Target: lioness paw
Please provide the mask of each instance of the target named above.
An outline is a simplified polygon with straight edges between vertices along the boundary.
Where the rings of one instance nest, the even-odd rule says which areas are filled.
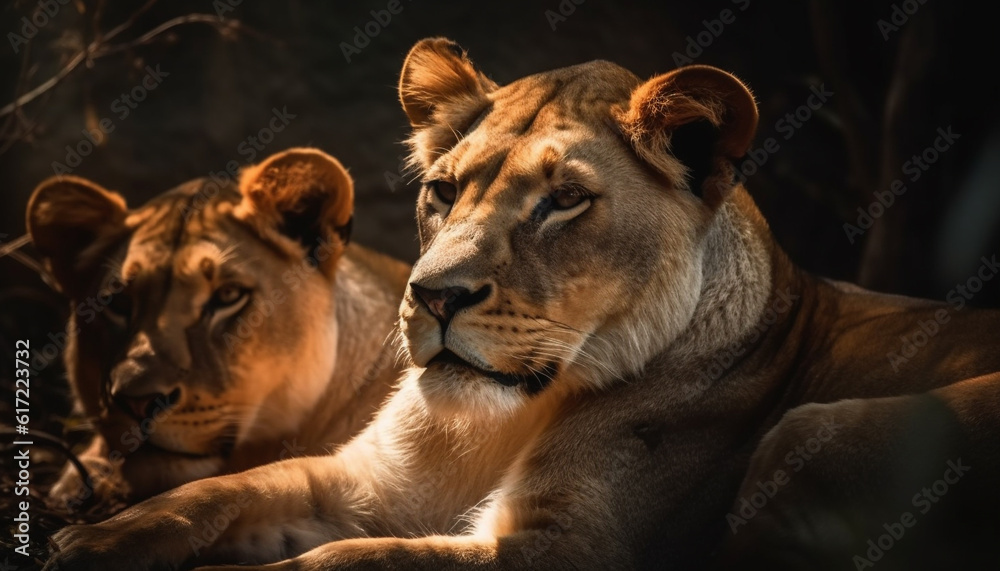
[[[44,566],[43,571],[81,571],[119,569],[152,569],[149,561],[141,562],[139,553],[128,553],[128,549],[122,549],[116,543],[114,534],[110,534],[96,526],[77,525],[65,528],[52,537],[53,554]]]

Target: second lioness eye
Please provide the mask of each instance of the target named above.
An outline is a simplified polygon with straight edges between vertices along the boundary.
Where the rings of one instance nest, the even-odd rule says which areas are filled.
[[[123,292],[115,293],[108,292],[101,295],[107,297],[109,301],[106,307],[108,311],[106,315],[114,322],[121,325],[127,322],[131,315],[132,311],[132,298]]]
[[[446,181],[436,180],[428,183],[429,188],[433,191],[437,198],[447,205],[453,205],[457,197],[458,191],[457,187],[453,184]]]
[[[211,302],[212,306],[217,309],[231,306],[239,302],[247,295],[248,291],[244,288],[234,285],[225,285],[216,290],[212,297]]]

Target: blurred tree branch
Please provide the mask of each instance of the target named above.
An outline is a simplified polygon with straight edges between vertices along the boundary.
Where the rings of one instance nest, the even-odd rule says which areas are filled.
[[[854,223],[858,207],[867,208],[875,201],[875,191],[885,191],[898,178],[908,156],[919,149],[915,146],[940,126],[942,119],[935,106],[933,86],[942,81],[940,70],[935,64],[944,49],[938,19],[942,16],[934,6],[923,6],[893,39],[895,50],[868,49],[851,52],[850,43],[864,42],[867,38],[848,26],[844,15],[848,8],[832,0],[813,0],[811,7],[812,28],[821,67],[825,76],[830,78],[838,95],[837,108],[843,124],[843,138],[849,166],[848,189],[839,193],[849,205],[847,223]],[[914,232],[927,217],[920,204],[941,204],[940,167],[916,184],[907,184],[907,194],[883,209],[883,214],[876,216],[864,239],[856,274],[859,285],[882,291],[917,293],[922,285],[905,279],[919,263],[913,252],[930,251],[928,232]],[[892,72],[887,87],[864,92],[861,78],[872,78],[882,73],[883,66]],[[887,53],[885,59],[859,57],[859,53],[881,53]]]
[[[933,84],[941,80],[934,62],[941,45],[932,6],[914,16],[901,33],[891,81],[887,91],[883,116],[883,133],[877,190],[889,189],[892,181],[900,177],[900,171],[908,156],[917,150],[914,143],[920,143],[940,125],[935,109]],[[939,167],[918,184],[910,183],[908,193],[876,220],[864,243],[858,278],[862,285],[880,290],[901,291],[900,277],[906,274],[906,242],[917,243],[927,239],[928,232],[912,234],[921,216],[916,210],[918,201],[940,205],[940,188],[933,183],[943,180]],[[931,251],[926,242],[920,251]]]
[[[103,1],[99,2],[91,21],[94,37],[83,49],[79,51],[54,75],[37,86],[26,91],[7,104],[0,108],[0,117],[12,116],[3,126],[3,138],[8,140],[0,149],[0,153],[8,149],[12,142],[17,140],[19,136],[6,134],[10,130],[17,131],[18,121],[23,123],[29,120],[19,112],[22,108],[55,87],[84,63],[90,68],[95,60],[150,44],[172,29],[190,24],[207,24],[214,27],[225,37],[234,37],[240,33],[281,46],[280,41],[246,25],[236,19],[223,19],[213,14],[195,13],[175,17],[162,23],[133,40],[114,44],[110,42],[127,30],[131,29],[142,15],[146,13],[159,0],[148,0],[123,22],[107,32],[101,34],[99,20],[103,11]],[[24,89],[30,64],[26,48],[18,89]]]
[[[837,103],[843,128],[849,166],[850,201],[869,200],[876,177],[875,150],[878,134],[872,112],[852,80],[852,63],[849,59],[848,40],[842,15],[843,5],[832,0],[814,0],[811,5],[811,16],[817,52],[824,76],[829,77],[838,96]]]

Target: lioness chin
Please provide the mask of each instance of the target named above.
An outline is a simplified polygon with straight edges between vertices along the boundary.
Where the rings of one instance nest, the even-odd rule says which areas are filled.
[[[97,426],[99,434],[81,457],[91,476],[88,483],[69,465],[49,498],[76,508],[94,497],[141,499],[199,478],[238,471],[290,456],[325,454],[361,430],[388,393],[400,373],[394,350],[384,342],[393,330],[409,266],[347,242],[353,211],[353,181],[338,161],[318,150],[302,148],[285,151],[243,171],[237,185],[202,178],[180,185],[138,208],[128,209],[122,197],[87,180],[69,176],[50,178],[35,190],[27,210],[28,230],[59,287],[72,300],[65,359],[78,409]]]
[[[614,63],[598,62],[542,73],[500,87],[474,68],[462,49],[447,39],[419,41],[406,58],[399,86],[402,105],[413,127],[412,158],[425,183],[416,205],[421,252],[400,310],[405,347],[413,367],[371,425],[332,457],[289,460],[239,474],[198,481],[149,500],[106,522],[59,532],[51,565],[75,569],[155,569],[220,562],[275,563],[266,569],[693,569],[708,566],[725,538],[729,510],[782,462],[784,450],[832,424],[838,436],[810,454],[811,467],[796,474],[801,502],[846,490],[861,500],[891,479],[899,426],[928,398],[939,404],[960,433],[963,458],[988,476],[996,465],[997,411],[998,375],[966,380],[1000,370],[996,313],[967,311],[953,315],[950,328],[895,372],[886,357],[900,335],[944,309],[942,304],[880,295],[810,276],[787,261],[746,191],[734,182],[731,161],[748,150],[758,121],[754,98],[738,79],[713,67],[688,66],[643,82]],[[228,505],[245,506],[215,540],[193,548],[190,537]],[[755,536],[781,544],[781,519],[762,517]],[[739,357],[720,370],[716,359],[724,351]],[[973,471],[962,484],[982,485]]]

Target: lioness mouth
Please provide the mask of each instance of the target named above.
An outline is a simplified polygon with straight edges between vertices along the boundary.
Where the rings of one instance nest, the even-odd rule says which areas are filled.
[[[177,457],[196,460],[216,457],[224,459],[229,458],[235,447],[238,429],[238,427],[235,423],[229,425],[221,431],[219,435],[208,444],[208,449],[204,452],[194,452],[174,449],[154,443],[151,438],[143,442],[142,446],[157,450],[162,453],[172,455]]]
[[[522,384],[528,394],[536,394],[545,388],[552,381],[558,369],[554,363],[547,363],[538,373],[523,374],[506,373],[486,370],[465,360],[449,349],[444,349],[428,361],[428,366],[435,364],[449,365],[469,369],[504,386],[514,387]]]
[[[163,454],[185,459],[196,460],[217,457],[225,457],[228,455],[215,452],[207,452],[203,453],[180,451],[157,445],[151,442],[144,442],[142,446],[148,449],[154,449]]]

